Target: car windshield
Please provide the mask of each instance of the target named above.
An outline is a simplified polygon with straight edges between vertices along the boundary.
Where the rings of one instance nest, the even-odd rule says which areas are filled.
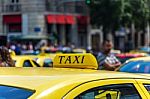
[[[150,73],[150,61],[133,61],[129,62],[125,64],[119,68],[119,71],[123,72],[127,72],[138,73]]]
[[[32,95],[35,91],[31,90],[24,89],[22,88],[18,88],[14,87],[6,86],[1,85],[0,88],[0,99],[26,99]]]

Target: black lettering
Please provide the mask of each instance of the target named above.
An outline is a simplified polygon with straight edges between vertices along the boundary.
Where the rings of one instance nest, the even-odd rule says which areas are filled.
[[[68,57],[65,62],[65,64],[66,64],[68,60],[70,64],[71,62],[71,56],[68,56]]]
[[[83,63],[84,59],[84,57],[83,55],[81,63]]]
[[[80,56],[75,56],[75,61],[73,62],[74,64],[77,60],[77,63],[79,63],[79,60],[78,60]]]
[[[61,65],[62,59],[63,58],[65,58],[65,56],[59,56],[60,60],[59,64],[60,63]]]

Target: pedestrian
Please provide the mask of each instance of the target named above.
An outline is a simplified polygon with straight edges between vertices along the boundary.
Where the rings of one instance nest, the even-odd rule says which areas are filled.
[[[12,59],[8,49],[6,47],[2,46],[1,48],[0,46],[0,67],[15,67],[14,61]]]
[[[121,65],[121,62],[114,56],[115,55],[111,53],[111,50],[113,46],[112,42],[109,40],[104,40],[104,42],[102,44],[102,51],[98,53],[97,59],[99,66],[99,68],[97,69],[108,70],[113,71],[114,70]]]

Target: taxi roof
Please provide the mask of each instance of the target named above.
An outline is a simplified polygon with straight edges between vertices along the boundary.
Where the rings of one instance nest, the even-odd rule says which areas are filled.
[[[36,99],[34,98],[39,98],[40,99],[47,94],[48,94],[52,97],[56,97],[56,93],[57,95],[59,92],[59,96],[63,96],[65,94],[69,91],[77,86],[90,81],[94,81],[104,79],[125,79],[123,78],[130,79],[150,79],[150,76],[144,76],[136,74],[125,73],[109,71],[105,71],[86,69],[78,69],[60,68],[45,68],[41,67],[33,68],[34,67],[28,68],[7,67],[4,67],[0,68],[0,85],[17,87],[19,88],[23,88],[31,90],[36,90],[36,93],[30,98]],[[63,89],[63,93],[62,91]]]
[[[69,81],[71,83],[75,83],[72,81],[84,82],[98,79],[117,78],[142,78],[142,77],[132,74],[122,73],[103,71],[97,70],[98,66],[96,59],[92,54],[88,53],[84,54],[57,54],[54,59],[53,64],[54,68],[42,68],[44,67],[38,68],[32,68],[34,67],[28,68],[30,67],[24,68],[14,68],[10,67],[0,68],[0,84],[7,84],[20,86],[34,89],[41,85],[45,85],[45,83],[50,83],[49,86],[54,86],[52,83],[56,85],[57,83],[61,83],[65,81]],[[111,74],[111,78],[110,76]]]
[[[36,89],[36,87],[43,85],[47,83],[50,83],[49,86],[53,86],[53,84],[63,83],[64,82],[69,81],[70,83],[74,81],[83,82],[94,80],[102,79],[115,78],[139,78],[150,79],[150,77],[149,76],[145,76],[147,77],[141,75],[128,73],[115,72],[111,71],[90,70],[88,69],[78,69],[60,68],[50,68],[36,67],[38,68],[30,67],[25,68],[13,67],[1,67],[0,70],[0,84],[16,86],[18,86],[26,88],[31,88]]]
[[[47,93],[56,96],[55,94],[59,92],[56,92],[59,90],[60,93],[59,94],[63,95],[71,89],[72,89],[81,84],[84,83],[95,80],[94,81],[102,79],[122,79],[124,78],[129,79],[133,78],[146,79],[150,79],[150,77],[149,76],[145,76],[127,73],[123,73],[110,71],[104,71],[96,70],[96,69],[98,66],[97,62],[94,56],[90,54],[58,54],[54,59],[54,63],[53,61],[54,66],[53,68],[35,67],[28,67],[24,68],[14,67],[1,67],[0,70],[0,84],[2,85],[18,87],[24,88],[32,90],[36,90],[36,92],[32,97],[33,99],[37,98],[41,98],[43,96]],[[80,68],[84,68],[85,69],[80,69]],[[63,89],[63,93],[62,91]]]

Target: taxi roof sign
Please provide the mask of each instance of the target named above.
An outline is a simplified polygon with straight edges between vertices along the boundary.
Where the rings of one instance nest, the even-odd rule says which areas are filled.
[[[83,53],[81,54],[57,54],[54,59],[53,62],[53,67],[66,68],[78,68],[82,69],[80,68],[89,69],[97,69],[98,67],[97,61],[96,59],[92,54],[88,53],[83,54]]]

